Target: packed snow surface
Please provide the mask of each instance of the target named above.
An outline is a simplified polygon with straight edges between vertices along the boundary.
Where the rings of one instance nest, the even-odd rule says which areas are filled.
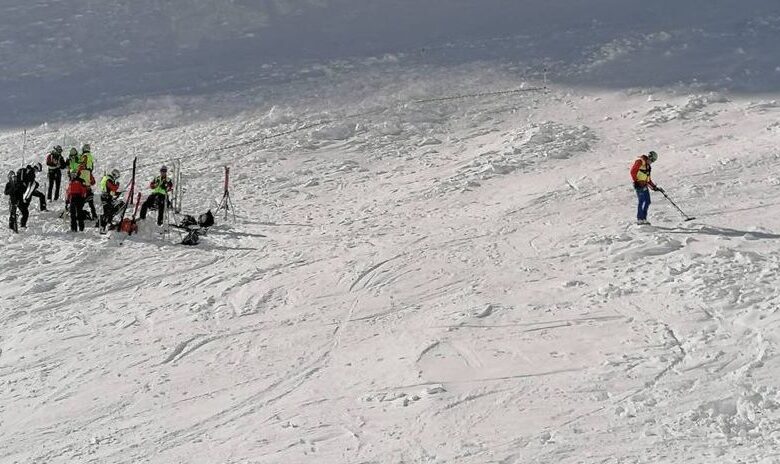
[[[41,213],[34,201],[29,226],[19,234],[0,232],[0,462],[7,463],[771,463],[780,462],[780,359],[778,355],[780,244],[778,77],[765,67],[775,58],[750,51],[777,34],[780,15],[703,16],[696,27],[670,20],[632,33],[564,22],[571,39],[594,38],[571,56],[553,55],[548,43],[534,56],[514,56],[527,42],[520,31],[492,40],[479,28],[443,45],[433,36],[413,36],[437,46],[412,55],[397,38],[382,53],[268,64],[250,72],[204,77],[202,90],[129,89],[127,93],[98,96],[70,116],[40,117],[36,125],[10,126],[0,132],[0,160],[6,171],[42,157],[53,145],[93,144],[98,173],[117,167],[125,185],[133,157],[139,157],[139,184],[143,189],[162,163],[182,162],[184,212],[196,215],[214,207],[222,195],[223,168],[229,165],[235,217],[222,215],[197,247],[181,246],[178,231],[162,238],[152,220],[143,222],[137,236],[70,234],[58,201]],[[637,226],[629,166],[648,149],[660,153],[652,177],[694,221],[687,221],[661,194],[653,194],[649,226]],[[225,5],[223,23],[191,13],[203,26],[227,34],[262,34],[253,25],[278,23],[237,10],[256,2],[201,2]],[[730,46],[715,61],[682,66],[688,53],[707,37]],[[621,80],[614,70],[641,75],[641,63],[667,56],[671,67],[659,81]],[[2,34],[37,16],[32,3],[13,1],[0,7],[20,21],[0,20]],[[86,2],[91,13],[113,25],[101,2]],[[308,7],[337,11],[349,2],[310,2]],[[16,57],[19,47],[0,41],[0,54]],[[116,31],[133,51],[135,29]],[[193,31],[183,49],[201,44]],[[308,18],[282,8],[279,17]],[[10,109],[10,124],[27,120]],[[721,0],[715,11],[736,12]],[[694,80],[689,73],[717,69]]]

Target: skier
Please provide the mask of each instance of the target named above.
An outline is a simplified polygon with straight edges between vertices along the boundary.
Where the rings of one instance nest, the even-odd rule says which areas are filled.
[[[107,228],[113,226],[113,217],[125,204],[118,198],[120,197],[118,180],[121,174],[117,169],[113,169],[110,173],[104,175],[100,183],[101,201],[103,213],[99,221],[99,225],[101,233],[105,232]]]
[[[17,178],[21,177],[25,187],[25,195],[24,200],[28,208],[33,196],[39,198],[39,205],[40,211],[47,211],[46,202],[46,197],[42,192],[38,191],[39,184],[35,179],[37,173],[42,171],[42,167],[41,163],[37,163],[34,165],[29,165],[24,168],[21,168],[18,172]]]
[[[650,151],[648,154],[640,156],[634,163],[630,171],[634,188],[638,198],[637,215],[637,224],[642,225],[649,225],[647,218],[648,211],[651,201],[649,189],[655,191],[664,192],[664,190],[654,184],[651,178],[651,165],[657,160],[658,156],[655,151]]]
[[[67,167],[66,161],[63,155],[63,150],[61,146],[56,145],[46,158],[46,164],[48,168],[48,190],[47,199],[50,201],[57,201],[59,198],[62,174],[62,170]],[[52,197],[52,191],[54,194]]]
[[[4,194],[9,197],[9,228],[18,234],[18,225],[25,229],[29,215],[29,211],[27,204],[24,200],[24,195],[26,188],[18,172],[10,171],[8,175],[8,181],[5,186]],[[17,208],[21,214],[21,223],[17,225]]]
[[[168,193],[173,190],[173,183],[167,176],[167,168],[164,164],[160,170],[160,175],[152,180],[150,184],[152,191],[143,204],[141,208],[140,219],[144,220],[146,216],[147,210],[151,207],[156,207],[158,213],[157,222],[158,226],[163,225],[164,212],[168,202]]]
[[[67,199],[69,206],[70,219],[72,232],[84,231],[84,207],[87,194],[89,187],[95,183],[94,177],[83,162],[76,170],[75,173],[71,173],[71,179],[67,191]]]

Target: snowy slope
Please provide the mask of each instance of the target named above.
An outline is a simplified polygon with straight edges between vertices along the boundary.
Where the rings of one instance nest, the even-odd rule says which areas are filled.
[[[527,62],[511,54],[523,45],[518,37],[492,42],[476,35],[420,56],[398,53],[269,67],[269,81],[235,74],[198,95],[132,96],[76,120],[52,118],[30,130],[26,157],[39,156],[54,143],[93,143],[99,171],[121,166],[126,177],[131,157],[139,156],[141,179],[151,178],[161,163],[183,156],[186,213],[201,213],[220,198],[222,166],[233,167],[237,221],[221,220],[196,249],[160,239],[151,223],[126,241],[102,238],[94,231],[72,236],[58,214],[33,211],[28,231],[0,236],[0,463],[298,463],[542,463],[777,462],[780,458],[777,326],[780,222],[776,175],[779,104],[771,72],[753,75],[761,94],[736,92],[741,82],[712,91],[717,82],[632,82],[632,88],[581,85],[602,66],[639,72],[649,49],[684,50],[686,41],[672,34],[636,44],[625,34],[605,61],[600,53]],[[660,196],[654,194],[650,228],[632,225],[635,201],[627,170],[636,155],[651,148],[661,153],[653,177],[695,221],[687,222]],[[19,164],[20,130],[0,131],[0,158],[7,169]],[[725,41],[734,33],[715,17],[701,19]],[[511,89],[525,91],[438,101],[428,99]],[[546,89],[541,62],[556,70]],[[744,61],[772,61],[744,50]],[[701,68],[677,66],[677,77]],[[481,59],[449,59],[484,54]]]

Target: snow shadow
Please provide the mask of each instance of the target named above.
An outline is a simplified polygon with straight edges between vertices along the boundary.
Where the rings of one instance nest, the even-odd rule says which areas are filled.
[[[669,233],[686,234],[697,234],[730,237],[742,237],[756,239],[780,239],[780,234],[756,231],[747,231],[722,227],[708,226],[703,226],[699,228],[683,228],[655,227],[655,228]]]
[[[515,69],[520,78],[540,76],[546,67],[552,81],[569,85],[617,88],[666,86],[681,83],[746,92],[780,91],[780,69],[774,53],[780,37],[780,3],[775,0],[751,0],[749,7],[739,0],[592,0],[588,1],[506,0],[444,0],[372,2],[361,0],[247,0],[231,2],[216,0],[142,0],[127,2],[5,0],[0,9],[0,126],[19,126],[62,118],[83,118],[132,100],[163,95],[200,96],[286,82],[293,76],[285,66],[307,67],[312,64],[393,54],[401,65],[433,65],[447,67],[472,62],[486,62]],[[322,77],[328,73],[315,70],[301,78]]]
[[[711,217],[734,213],[752,211],[760,209],[765,209],[772,206],[780,206],[780,202],[771,202],[769,203],[764,203],[757,205],[739,208],[729,209],[724,209],[705,213],[697,214],[698,217]]]

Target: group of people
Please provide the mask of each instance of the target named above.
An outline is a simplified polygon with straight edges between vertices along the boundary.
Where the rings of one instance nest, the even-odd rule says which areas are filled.
[[[84,223],[87,218],[96,220],[95,226],[104,232],[115,227],[114,220],[117,213],[124,210],[126,205],[122,198],[119,181],[120,172],[117,168],[105,173],[97,187],[99,189],[102,214],[98,216],[95,205],[93,189],[97,183],[93,174],[95,161],[89,144],[84,144],[80,153],[75,147],[70,149],[67,159],[63,156],[63,148],[57,144],[46,157],[48,187],[46,195],[39,191],[40,184],[36,180],[36,174],[42,172],[42,163],[37,163],[9,172],[4,192],[9,198],[9,226],[14,232],[18,232],[18,227],[26,228],[29,217],[29,207],[34,196],[39,199],[41,212],[47,210],[47,201],[59,201],[63,172],[67,172],[68,183],[65,192],[65,209],[70,215],[70,231],[75,232],[84,231]],[[168,169],[164,164],[160,169],[160,173],[150,183],[151,192],[141,206],[140,219],[145,219],[149,208],[156,208],[158,212],[157,225],[163,225],[165,210],[169,205],[168,195],[173,189],[173,182],[167,177]],[[88,205],[90,211],[84,211]]]
[[[58,201],[61,187],[62,171],[67,170],[69,182],[65,195],[66,209],[70,215],[70,231],[84,231],[84,221],[87,215],[84,207],[89,206],[90,218],[97,219],[96,226],[103,231],[114,226],[113,220],[116,214],[126,206],[119,188],[120,171],[115,168],[103,176],[99,186],[102,215],[97,215],[94,200],[93,187],[96,183],[93,175],[94,165],[94,157],[89,144],[84,144],[81,153],[74,147],[70,149],[67,160],[63,156],[62,146],[55,146],[45,159],[48,172],[48,194],[44,196],[42,192],[38,191],[39,183],[35,180],[36,174],[42,171],[42,163],[27,166],[16,171],[10,171],[4,194],[10,197],[10,208],[9,227],[17,233],[19,225],[25,229],[29,216],[29,206],[33,197],[38,197],[41,211],[47,211],[47,201]],[[632,165],[630,173],[638,200],[637,213],[637,225],[649,225],[647,218],[651,200],[649,190],[665,192],[654,183],[651,176],[651,165],[658,160],[658,155],[654,150],[640,156]],[[150,207],[157,209],[157,225],[163,225],[165,210],[169,205],[168,195],[173,189],[173,183],[167,176],[167,167],[163,164],[158,175],[149,184],[151,192],[142,205],[139,218],[144,220]],[[17,209],[21,217],[17,225]]]

